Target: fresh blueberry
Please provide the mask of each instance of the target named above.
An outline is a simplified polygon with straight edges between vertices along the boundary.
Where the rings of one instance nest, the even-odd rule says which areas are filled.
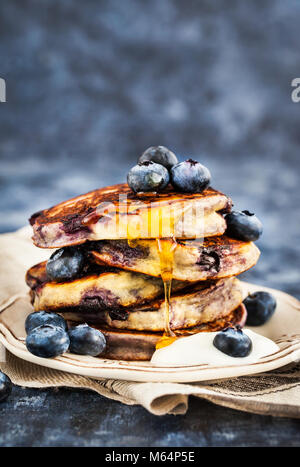
[[[170,176],[171,182],[174,188],[181,192],[196,193],[200,193],[206,189],[210,183],[211,177],[210,171],[204,166],[198,162],[189,158],[188,160],[179,163],[172,167],[170,172]]]
[[[46,267],[47,275],[50,280],[59,281],[69,280],[75,277],[80,273],[83,268],[85,260],[84,255],[81,249],[77,247],[66,247],[55,251],[51,256],[48,261]]]
[[[0,402],[1,402],[7,399],[7,398],[10,394],[12,390],[12,383],[9,377],[6,375],[1,371],[0,372]]]
[[[276,308],[276,300],[274,296],[268,292],[260,291],[261,292],[256,292],[247,296],[243,303],[247,310],[247,319],[246,324],[250,326],[259,326],[265,324],[271,317],[274,313]]]
[[[67,326],[66,322],[63,317],[53,312],[38,311],[34,312],[27,316],[25,323],[26,334],[28,334],[34,329],[40,326],[49,324],[60,327],[66,331],[67,330]]]
[[[26,346],[29,352],[39,357],[46,358],[50,358],[55,357],[64,353],[69,349],[70,340],[68,334],[65,330],[60,327],[54,326],[49,324],[40,326],[34,329],[27,335],[26,342]]]
[[[252,341],[241,329],[237,327],[238,328],[228,328],[218,333],[215,337],[213,341],[213,345],[219,350],[224,353],[232,357],[245,357],[249,355],[252,349]]]
[[[129,186],[135,193],[140,192],[158,192],[163,190],[168,185],[169,181],[169,173],[167,169],[163,166],[159,164],[155,163],[151,161],[147,161],[139,163],[130,170],[127,176],[127,181]]]
[[[226,215],[225,217],[227,225],[226,235],[245,241],[255,241],[261,236],[263,229],[262,224],[258,218],[252,213],[246,210],[244,211],[233,211]]]
[[[167,148],[163,146],[152,146],[147,149],[140,157],[138,161],[139,162],[151,161],[158,164],[162,165],[169,170],[176,164],[179,162],[175,154]]]
[[[101,332],[96,329],[91,327],[86,324],[82,324],[72,328],[69,331],[70,343],[70,347],[69,349],[71,353],[83,355],[97,356],[104,352],[106,348],[106,341],[105,336]]]

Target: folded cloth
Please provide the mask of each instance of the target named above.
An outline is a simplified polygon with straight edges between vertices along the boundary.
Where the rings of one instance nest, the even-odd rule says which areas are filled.
[[[107,379],[100,381],[90,378],[44,367],[18,358],[8,351],[0,353],[0,368],[12,379],[13,383],[21,386],[41,388],[48,387],[67,387],[82,388],[92,390],[108,398],[130,405],[141,405],[150,412],[156,415],[175,414],[185,414],[188,408],[188,401],[190,394],[207,400],[219,405],[243,411],[276,416],[300,418],[300,363],[294,363],[274,371],[261,374],[216,381],[186,384],[182,383],[140,383]],[[13,306],[27,294],[27,287],[24,281],[25,272],[32,265],[49,257],[49,251],[39,249],[33,246],[30,240],[30,228],[25,228],[13,233],[0,235],[0,323],[1,321],[1,312]]]

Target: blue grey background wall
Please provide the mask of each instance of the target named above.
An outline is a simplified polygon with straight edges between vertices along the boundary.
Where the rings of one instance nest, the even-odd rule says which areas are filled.
[[[236,208],[253,210],[264,222],[264,234],[258,243],[263,253],[258,265],[246,274],[246,278],[286,290],[299,296],[299,271],[300,251],[299,232],[300,200],[299,181],[300,105],[291,101],[291,81],[300,74],[299,24],[300,16],[300,3],[296,1],[266,0],[243,2],[224,0],[171,0],[144,2],[137,0],[88,0],[84,2],[49,0],[11,0],[0,4],[0,75],[7,83],[7,101],[0,104],[0,232],[11,231],[26,224],[30,214],[64,199],[95,188],[125,180],[126,174],[143,150],[151,145],[162,144],[171,148],[180,158],[195,157],[209,167],[213,176],[213,185],[233,197]]]

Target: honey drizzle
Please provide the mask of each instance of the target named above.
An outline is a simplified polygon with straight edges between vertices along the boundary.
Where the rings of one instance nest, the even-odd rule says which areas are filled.
[[[163,281],[164,286],[165,304],[165,323],[164,325],[165,331],[164,335],[168,337],[174,337],[175,335],[170,328],[170,300],[172,283],[173,269],[174,255],[174,251],[176,247],[176,241],[170,238],[164,239],[160,239],[156,239],[159,257],[160,259],[160,267],[161,277]]]
[[[128,214],[127,215],[127,241],[128,245],[130,248],[134,248],[136,247],[138,243],[138,239],[140,238],[140,226],[135,226],[135,228],[134,232],[129,231],[132,230],[132,225],[130,230],[130,227],[129,229]]]
[[[128,238],[127,241],[129,247],[131,248],[135,248],[137,246],[138,240],[139,239],[133,238]]]
[[[170,327],[170,310],[171,306],[170,301],[173,275],[174,253],[177,246],[174,228],[174,217],[173,213],[163,219],[163,214],[160,208],[158,215],[159,215],[158,224],[159,229],[156,241],[160,262],[160,270],[161,276],[164,286],[164,334],[158,341],[155,348],[158,349],[169,345],[176,340],[176,336]],[[137,246],[139,235],[139,229],[137,229],[133,236],[129,231],[128,224],[127,222],[127,240],[129,247],[134,248]],[[164,237],[163,222],[170,222],[171,232],[173,232],[173,237]],[[147,209],[148,234],[151,239],[152,226],[151,221],[151,209]]]
[[[164,305],[164,316],[165,320],[164,327],[164,333],[162,337],[156,344],[156,349],[164,347],[171,344],[176,338],[175,333],[171,330],[170,323],[170,313],[171,305],[170,301],[172,284],[174,260],[174,253],[177,246],[174,227],[174,214],[170,212],[170,216],[163,219],[161,209],[159,212],[159,238],[156,239],[157,247],[160,260],[160,271],[164,286],[164,294],[165,298]],[[164,238],[163,224],[163,220],[171,222],[170,230],[174,235],[171,237]]]

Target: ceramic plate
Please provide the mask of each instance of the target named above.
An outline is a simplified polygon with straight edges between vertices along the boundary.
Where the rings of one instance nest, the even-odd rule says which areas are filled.
[[[28,297],[17,297],[0,315],[0,340],[9,351],[20,358],[46,367],[99,379],[115,379],[144,382],[193,382],[228,378],[259,373],[275,369],[300,359],[300,302],[291,296],[279,291],[243,282],[244,294],[258,290],[266,290],[274,294],[277,300],[277,311],[265,326],[251,328],[256,332],[273,340],[279,345],[280,350],[273,354],[265,357],[254,363],[219,367],[211,365],[174,366],[164,367],[155,366],[149,362],[132,362],[81,356],[67,353],[62,356],[52,359],[43,359],[30,354],[27,350],[24,343],[25,333],[24,326],[25,318],[32,310]]]

